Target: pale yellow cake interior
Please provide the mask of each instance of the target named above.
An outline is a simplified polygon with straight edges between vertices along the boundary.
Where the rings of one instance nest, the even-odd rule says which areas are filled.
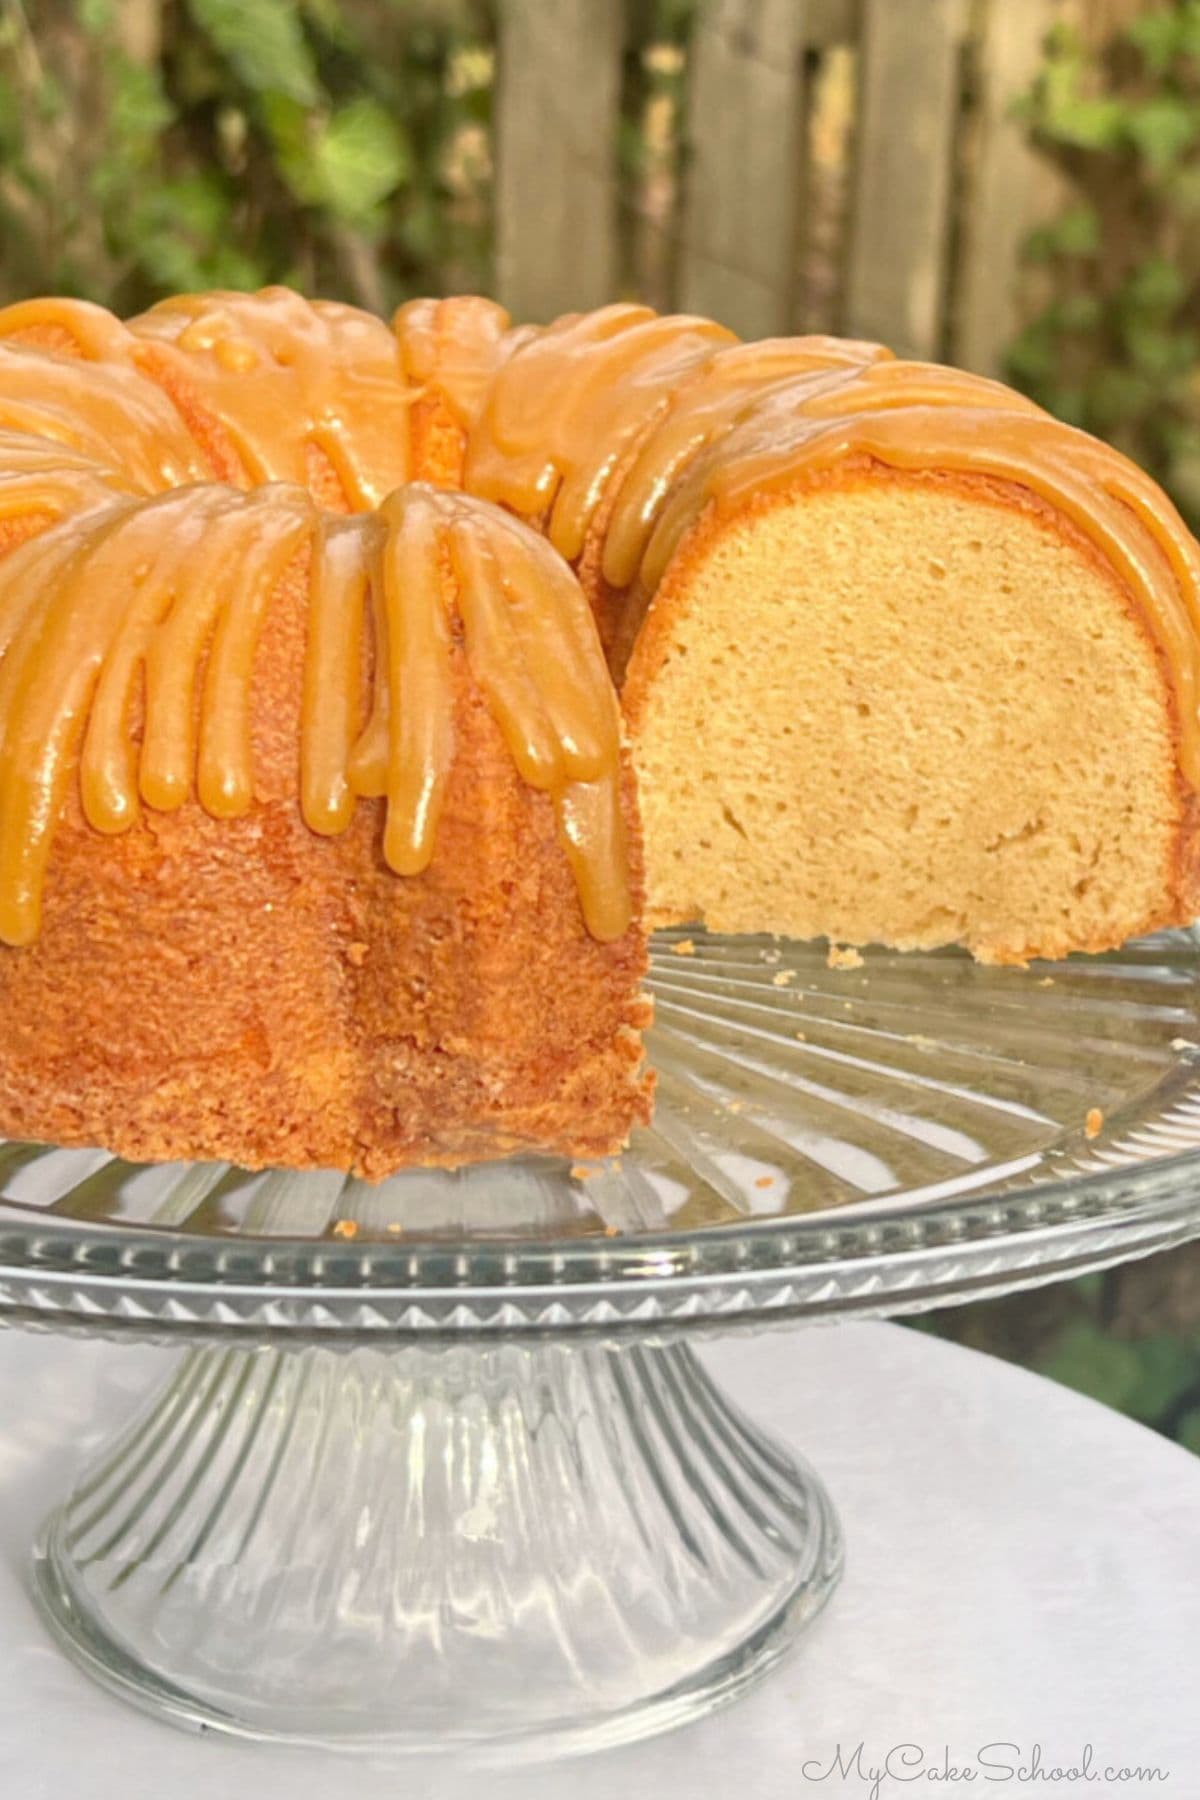
[[[702,920],[716,932],[760,931],[911,948],[960,942],[985,959],[1012,960],[1110,944],[1157,921],[1173,888],[1181,805],[1167,683],[1150,640],[1110,573],[1052,519],[945,482],[874,478],[798,494],[706,532],[673,572],[655,602],[668,638],[656,648],[654,616],[634,655],[628,681],[654,922]]]

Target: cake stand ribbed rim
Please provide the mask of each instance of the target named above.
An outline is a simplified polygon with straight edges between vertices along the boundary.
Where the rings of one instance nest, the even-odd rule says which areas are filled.
[[[650,1041],[662,1084],[654,1126],[595,1181],[539,1159],[402,1178],[390,1193],[331,1175],[248,1174],[215,1164],[136,1167],[93,1153],[12,1144],[0,1151],[0,1320],[162,1336],[367,1340],[393,1336],[697,1329],[781,1317],[905,1311],[1054,1278],[1200,1236],[1200,939],[1190,930],[1011,978],[957,959],[869,956],[860,973],[808,946],[723,938],[658,939],[654,954],[658,1021]]]
[[[481,1283],[350,1279],[362,1253],[333,1254],[321,1279],[285,1279],[283,1270],[216,1269],[206,1276],[143,1267],[145,1253],[163,1254],[162,1238],[100,1226],[88,1242],[76,1233],[61,1260],[52,1254],[58,1229],[30,1240],[27,1260],[13,1258],[11,1237],[0,1228],[0,1321],[125,1336],[364,1342],[390,1337],[489,1337],[570,1332],[607,1336],[717,1330],[775,1321],[905,1313],[1054,1280],[1200,1237],[1200,1152],[1187,1152],[1147,1166],[1046,1183],[990,1201],[985,1197],[927,1214],[926,1223],[941,1230],[903,1246],[881,1247],[879,1237],[913,1221],[879,1218],[832,1253],[806,1261],[788,1251],[804,1222],[762,1221],[741,1237],[741,1257],[721,1268],[705,1267],[696,1254],[718,1233],[691,1233],[670,1244],[671,1261],[647,1239],[626,1251],[620,1269]],[[840,1235],[809,1222],[809,1235]],[[1053,1218],[1054,1202],[1069,1204]]]

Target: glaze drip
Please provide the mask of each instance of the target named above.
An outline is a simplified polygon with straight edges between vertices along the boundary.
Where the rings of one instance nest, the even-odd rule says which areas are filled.
[[[591,614],[567,562],[585,560],[634,628],[691,529],[711,509],[731,515],[754,499],[842,465],[982,475],[1021,486],[1069,518],[1118,575],[1161,650],[1179,703],[1182,773],[1200,789],[1200,552],[1166,496],[1123,457],[999,385],[960,372],[896,360],[882,346],[811,337],[742,345],[713,322],[624,305],[517,330],[491,301],[410,302],[388,327],[355,309],[272,290],[181,297],[125,324],[84,301],[33,301],[0,312],[0,920],[0,940],[23,944],[35,934],[52,831],[76,775],[83,815],[101,833],[127,830],[143,806],[169,811],[193,797],[216,818],[241,815],[255,800],[250,727],[255,652],[270,601],[289,570],[307,568],[308,630],[301,717],[300,808],[310,828],[327,836],[348,828],[358,798],[385,797],[384,857],[403,876],[428,868],[453,761],[456,669],[464,658],[526,784],[550,796],[590,931],[618,937],[631,918],[620,802],[619,719]],[[407,483],[411,407],[423,394],[438,395],[462,433],[466,495]]]
[[[531,519],[548,514],[547,535],[567,560],[578,558],[610,477],[626,452],[673,391],[691,373],[704,365],[721,345],[734,343],[733,334],[708,320],[683,316],[660,317],[644,306],[614,305],[586,315],[569,315],[544,330],[527,335],[499,367],[467,444],[465,488]]]
[[[397,343],[385,323],[353,307],[331,302],[309,303],[285,288],[268,288],[255,295],[221,292],[167,300],[129,323],[132,336],[164,360],[231,434],[252,485],[275,481],[306,483],[309,445],[321,452],[336,471],[351,511],[371,510],[408,477],[408,411],[414,397],[397,375]],[[139,365],[153,371],[153,364],[138,356]]]
[[[138,418],[153,415],[161,422],[160,446],[175,445],[190,468],[164,467],[155,487],[222,473],[199,450],[164,387],[181,389],[200,412],[215,420],[236,449],[243,487],[278,481],[306,484],[309,448],[322,452],[338,475],[350,511],[373,510],[408,474],[408,411],[414,396],[398,377],[396,340],[383,322],[355,308],[331,302],[307,302],[283,287],[257,293],[216,292],[167,300],[125,324],[86,302],[31,301],[0,311],[0,339],[19,346],[23,355],[54,356],[59,372],[40,389],[53,398],[56,384],[70,405],[70,418],[94,432],[105,430],[104,404],[120,418],[119,445],[129,441]],[[35,388],[40,377],[35,363],[28,382]],[[130,370],[146,379],[130,384]]]
[[[602,940],[621,936],[632,918],[622,820],[619,714],[593,621],[573,574],[537,533],[487,503],[404,481],[411,391],[397,376],[397,343],[385,327],[346,307],[314,306],[275,290],[263,296],[206,296],[169,303],[127,327],[83,302],[32,303],[0,313],[0,367],[12,376],[0,401],[0,519],[38,527],[5,554],[0,592],[0,941],[19,946],[36,937],[53,832],[75,782],[84,818],[100,833],[127,831],[144,807],[170,812],[194,797],[214,818],[241,816],[255,800],[251,731],[254,660],[267,611],[289,570],[307,570],[308,626],[301,711],[300,806],[307,825],[325,836],[347,829],[360,795],[385,796],[384,859],[402,876],[428,868],[454,757],[455,661],[464,657],[522,777],[550,797],[589,931]],[[190,435],[179,393],[234,441],[247,486],[212,480],[214,454]],[[310,444],[329,457],[354,517],[323,510],[300,479]],[[361,695],[367,668],[374,686],[364,719]]]
[[[476,297],[459,297],[447,305],[434,299],[417,299],[404,304],[394,315],[393,326],[398,343],[401,369],[410,387],[421,392],[435,386],[459,425],[467,429],[474,424],[498,366],[528,333],[512,332],[508,313],[495,302]]]

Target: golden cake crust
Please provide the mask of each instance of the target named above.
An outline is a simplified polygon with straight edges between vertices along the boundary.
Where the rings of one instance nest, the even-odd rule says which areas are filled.
[[[556,834],[551,802],[518,779],[503,741],[457,654],[457,754],[433,863],[423,875],[399,879],[382,860],[383,801],[363,802],[345,835],[319,839],[304,824],[298,807],[296,755],[303,634],[304,569],[297,567],[275,595],[259,655],[255,733],[256,807],[243,819],[215,820],[194,803],[168,815],[145,809],[134,828],[112,839],[89,828],[74,799],[59,827],[40,936],[28,947],[0,952],[0,1006],[9,1025],[0,1044],[0,1113],[7,1136],[104,1147],[135,1160],[219,1158],[249,1166],[340,1167],[376,1179],[407,1163],[456,1163],[531,1145],[568,1154],[606,1154],[650,1108],[639,1066],[644,946],[636,929],[608,945],[589,936]],[[631,780],[625,782],[627,829],[638,842]]]
[[[192,798],[175,812],[142,806],[130,829],[104,836],[86,821],[73,783],[57,825],[39,932],[30,944],[0,950],[0,1003],[11,1026],[0,1046],[0,1128],[10,1137],[105,1147],[132,1160],[225,1159],[245,1166],[340,1167],[375,1180],[409,1163],[454,1164],[528,1148],[600,1156],[620,1147],[651,1104],[639,1037],[647,1019],[638,820],[628,756],[620,780],[633,924],[609,942],[588,930],[550,796],[523,781],[466,653],[460,597],[444,553],[441,580],[450,623],[453,752],[431,863],[420,873],[399,878],[383,857],[385,800],[361,798],[341,835],[317,836],[301,816],[300,757],[311,547],[296,556],[272,594],[254,660],[251,719],[254,802],[244,817],[214,818]],[[151,341],[136,351],[139,374],[166,394],[219,482],[252,486],[229,431],[175,358]],[[432,395],[414,408],[410,471],[454,485],[441,463],[450,442]],[[328,454],[307,444],[305,482],[319,506],[344,514],[347,498]],[[53,521],[33,511],[0,525],[0,558]],[[18,340],[60,354],[83,354],[69,330],[23,326]],[[363,664],[363,705],[370,700],[372,669]]]
[[[390,821],[398,783],[385,693],[393,666],[364,658],[362,708],[378,731],[358,773],[346,763],[350,810],[315,824],[303,767],[314,755],[312,683],[306,676],[310,572],[339,523],[315,526],[271,595],[252,670],[252,804],[242,816],[214,817],[195,799],[105,836],[73,788],[62,803],[39,937],[0,953],[0,996],[12,1025],[0,1053],[0,1124],[10,1135],[104,1145],[125,1155],[351,1168],[374,1179],[408,1163],[456,1163],[528,1146],[594,1156],[617,1148],[651,1103],[637,1036],[645,1024],[642,854],[634,768],[644,785],[650,919],[914,945],[961,942],[992,962],[1104,948],[1200,911],[1200,555],[1163,495],[1125,460],[992,382],[894,359],[879,346],[807,337],[740,346],[711,322],[620,306],[516,331],[498,306],[471,297],[410,303],[387,328],[353,310],[269,290],[261,296],[183,296],[131,325],[68,301],[0,317],[0,345],[127,364],[181,442],[167,487],[207,478],[233,491],[287,481],[280,519],[376,511],[388,530],[361,550],[382,569],[416,514],[436,520],[448,642],[403,665],[436,674],[449,736],[426,767],[441,813],[403,876]],[[1050,825],[1021,787],[1044,747],[990,714],[986,668],[923,700],[942,727],[960,705],[986,785],[974,790],[951,761],[893,758],[866,686],[904,681],[905,656],[853,658],[850,636],[887,611],[890,542],[909,602],[920,606],[924,540],[901,543],[907,506],[971,542],[971,522],[1021,569],[1048,629],[1080,661],[1054,705],[1087,696],[1095,769],[1079,731],[1043,759]],[[565,746],[589,710],[554,721],[574,695],[570,630],[536,706],[517,666],[537,637],[509,576],[531,558],[528,526],[571,559],[623,694],[626,747],[608,712],[606,812],[586,745],[545,780],[539,706]],[[874,587],[841,626],[828,605],[806,617],[777,592],[765,623],[736,571],[754,568],[808,507],[836,537],[843,508],[864,519]],[[939,828],[966,821],[978,791],[996,816],[973,849],[927,833],[926,865],[887,911],[888,871],[903,864],[904,817],[946,801]],[[705,608],[754,648],[748,688],[679,684],[680,658],[704,645]],[[828,853],[873,804],[875,849],[850,861],[858,891],[813,900],[792,836]],[[934,595],[920,641],[934,659],[938,617],[967,639],[974,581],[996,620],[1022,623],[1017,590],[961,555],[962,611]],[[612,844],[628,841],[628,909],[604,932],[574,832]],[[769,755],[787,673],[808,683],[807,763]],[[757,741],[754,834],[717,791],[746,746],[734,714]],[[1132,747],[1126,766],[1105,740],[1103,696],[1089,690],[1091,641]],[[54,520],[33,504],[0,520],[1,559]],[[822,714],[821,670],[804,645],[816,628],[851,712]],[[417,640],[419,622],[380,624],[391,602],[371,577],[374,644]],[[572,616],[552,557],[540,623]],[[683,818],[711,816],[724,845],[689,844]],[[498,638],[463,568],[504,601]],[[1027,680],[1007,682],[1005,707],[1043,701]],[[710,737],[727,761],[717,770],[695,777]],[[473,483],[491,523],[470,539]],[[809,519],[804,554],[819,563],[828,548]],[[959,899],[939,905],[939,870],[959,881]],[[1021,767],[989,745],[1026,743]],[[910,765],[925,786],[896,800]],[[491,685],[477,658],[491,630]]]

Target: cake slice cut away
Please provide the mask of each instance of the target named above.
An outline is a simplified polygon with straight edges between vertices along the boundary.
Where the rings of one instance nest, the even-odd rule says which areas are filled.
[[[1105,948],[1197,911],[1196,800],[1200,771],[1200,551],[1162,491],[1116,451],[1058,422],[1006,386],[958,370],[898,361],[881,345],[811,336],[738,345],[704,321],[618,306],[513,333],[497,310],[457,300],[410,310],[445,480],[496,500],[536,525],[577,567],[618,682],[639,781],[651,923],[704,921],[710,928],[911,947],[958,943],[993,961]]]
[[[1132,594],[1080,529],[1025,488],[978,476],[894,470],[863,464],[832,468],[724,513],[711,506],[681,543],[634,637],[623,693],[638,768],[652,923],[703,920],[710,928],[912,948],[962,943],[984,960],[1011,961],[1105,948],[1200,910],[1197,803],[1180,773],[1179,704],[1166,659]]]

